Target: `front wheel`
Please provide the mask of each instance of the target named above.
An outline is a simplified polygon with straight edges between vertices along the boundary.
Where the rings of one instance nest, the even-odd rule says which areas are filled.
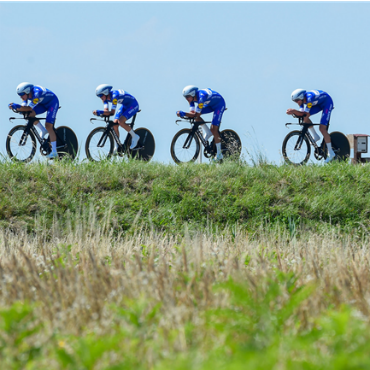
[[[242,148],[242,146],[240,138],[236,132],[232,130],[228,129],[224,129],[226,130],[221,131],[221,151],[223,155],[224,158],[231,158],[238,159],[240,156]]]
[[[100,161],[108,159],[112,156],[114,148],[114,139],[112,133],[107,131],[107,129],[103,127],[98,127],[91,132],[87,138],[85,146],[85,150],[87,158],[91,161]]]
[[[285,138],[283,142],[282,148],[282,152],[285,162],[289,164],[298,165],[302,165],[306,163],[309,159],[311,153],[311,149],[309,141],[305,134],[303,138],[301,131],[293,131],[288,134]]]
[[[192,136],[192,129],[183,129],[177,132],[172,141],[170,149],[173,160],[178,164],[183,163],[194,162],[198,158],[200,150],[200,145],[198,137],[196,135]]]
[[[9,133],[6,140],[6,147],[7,153],[11,159],[25,163],[30,162],[33,158],[36,152],[36,140],[35,136],[32,131],[25,132],[27,126],[23,125],[19,125],[14,127]]]
[[[61,126],[56,129],[57,143],[57,150],[59,158],[63,158],[64,157],[69,158],[73,160],[77,156],[78,148],[78,142],[77,137],[73,130],[65,126]]]
[[[146,161],[150,161],[154,154],[155,150],[155,142],[154,137],[148,129],[144,128],[139,128],[135,130],[136,134],[140,136],[140,139],[137,146],[133,150],[129,149],[129,154],[132,158],[141,160]],[[127,143],[128,148],[131,144],[131,135],[129,135],[129,139]]]

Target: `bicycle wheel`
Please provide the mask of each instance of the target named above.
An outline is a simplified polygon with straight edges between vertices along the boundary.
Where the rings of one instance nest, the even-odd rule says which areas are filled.
[[[129,149],[129,155],[133,158],[145,161],[150,161],[154,154],[155,150],[155,142],[154,137],[148,129],[144,128],[139,128],[134,130],[136,134],[140,136],[140,139],[137,147],[132,150]],[[128,147],[131,145],[131,140],[132,138],[130,134],[130,137],[127,143]]]
[[[241,141],[238,135],[235,131],[228,129],[224,129],[226,130],[221,131],[221,150],[224,157],[225,158],[232,158],[237,159],[239,158],[241,153],[242,147]]]
[[[190,129],[183,129],[177,132],[172,141],[170,149],[171,155],[176,164],[191,162],[194,162],[198,158],[200,150],[200,145],[198,137],[196,136],[193,137],[188,148],[184,148],[184,144],[188,145],[187,140],[189,138],[189,134],[193,131]]]
[[[87,138],[85,146],[85,150],[87,158],[92,161],[99,161],[107,159],[111,157],[113,153],[114,147],[114,139],[111,133],[106,134],[106,128],[102,127],[98,127],[91,132]],[[99,147],[98,145],[100,140],[102,140]]]
[[[57,150],[59,158],[67,157],[74,160],[77,155],[78,149],[78,142],[77,137],[72,129],[66,126],[61,126],[56,129],[57,141]]]
[[[341,161],[347,160],[350,156],[350,145],[348,139],[343,133],[339,132],[332,132],[330,135],[331,138],[332,148],[336,155],[336,160],[337,158],[340,162]],[[326,146],[325,145],[325,150],[327,150]]]
[[[11,130],[8,134],[6,141],[6,147],[7,153],[11,159],[22,162],[30,162],[33,158],[36,152],[36,140],[35,136],[31,130],[27,136],[23,138],[26,127],[25,125],[18,125],[11,129]]]
[[[300,136],[302,131],[293,131],[288,134],[285,138],[283,142],[282,149],[283,156],[286,163],[296,165],[302,165],[307,163],[311,153],[311,149],[309,141],[305,135],[302,139]]]

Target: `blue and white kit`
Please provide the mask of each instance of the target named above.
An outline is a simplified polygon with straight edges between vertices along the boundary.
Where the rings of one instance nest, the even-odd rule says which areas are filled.
[[[208,88],[205,89],[199,89],[196,94],[197,102],[197,107],[195,107],[194,101],[190,103],[190,112],[195,113],[193,112],[200,113],[201,115],[209,113],[214,112],[212,121],[212,125],[216,126],[220,126],[223,114],[225,110],[226,106],[225,102],[222,96],[217,92]]]
[[[59,101],[56,95],[51,91],[38,85],[36,85],[31,89],[30,93],[32,93],[32,99],[28,99],[21,104],[21,106],[27,106],[33,109],[37,115],[47,112],[46,118],[46,122],[54,124],[56,119],[56,115],[59,108]]]
[[[104,103],[104,108],[109,110],[109,103],[113,103],[112,104],[111,110],[116,110],[117,104],[121,104],[121,107],[116,111],[114,119],[118,119],[123,115],[127,120],[134,116],[139,110],[139,105],[137,101],[134,97],[123,90],[112,90],[110,95],[112,100],[107,99]]]
[[[305,93],[304,97],[306,98],[306,109],[303,103],[300,107],[300,111],[310,113],[310,115],[314,115],[321,111],[323,111],[321,119],[319,123],[326,126],[329,124],[330,120],[331,113],[334,107],[333,105],[333,101],[329,94],[321,90],[310,90]]]

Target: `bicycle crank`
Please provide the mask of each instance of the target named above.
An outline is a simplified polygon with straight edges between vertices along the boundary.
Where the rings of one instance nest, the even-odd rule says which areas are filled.
[[[49,154],[51,151],[50,147],[49,142],[46,141],[40,145],[40,151],[41,155],[45,156]]]
[[[323,151],[321,150],[323,149],[316,150],[318,149],[315,149],[314,154],[314,155],[316,159],[316,160],[320,160],[326,157]]]

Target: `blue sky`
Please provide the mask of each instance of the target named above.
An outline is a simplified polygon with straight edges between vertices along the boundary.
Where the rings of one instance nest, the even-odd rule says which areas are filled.
[[[366,114],[370,77],[369,65],[370,49],[369,27],[370,3],[366,2],[99,2],[0,2],[0,45],[1,49],[0,88],[0,153],[5,154],[5,138],[12,125],[7,119],[13,114],[7,107],[10,102],[21,102],[14,90],[19,83],[25,81],[44,86],[57,94],[62,108],[58,114],[57,125],[68,125],[76,132],[81,148],[81,158],[85,157],[84,150],[85,138],[94,127],[89,120],[94,109],[102,109],[102,104],[95,94],[95,87],[104,82],[135,95],[142,111],[137,118],[137,127],[144,126],[152,131],[157,145],[154,160],[172,164],[170,145],[173,135],[182,127],[175,124],[177,110],[187,110],[187,102],[182,96],[183,87],[190,84],[214,89],[224,96],[228,109],[224,114],[222,128],[231,128],[238,132],[244,147],[254,152],[260,149],[270,162],[281,163],[281,144],[288,131],[283,124],[294,121],[285,114],[287,108],[297,107],[289,98],[295,88],[323,89],[332,96],[335,107],[332,115],[330,131],[370,134],[369,119]],[[312,120],[318,122],[321,115],[315,115]]]

